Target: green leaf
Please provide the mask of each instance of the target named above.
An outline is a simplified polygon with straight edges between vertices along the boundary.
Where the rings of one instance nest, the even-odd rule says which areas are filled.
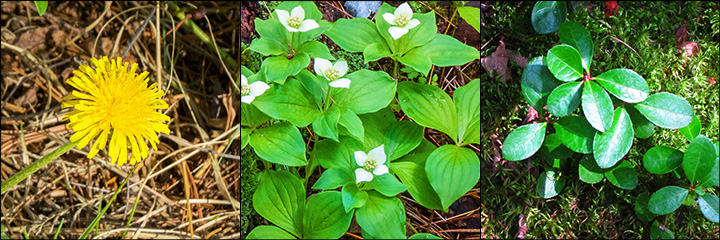
[[[579,178],[584,182],[591,184],[598,183],[603,179],[605,171],[598,166],[595,160],[591,158],[586,157],[580,160],[579,169]]]
[[[303,88],[298,80],[291,78],[283,85],[275,84],[263,94],[257,97],[253,102],[256,107],[264,113],[274,118],[278,119],[287,120],[297,127],[304,127],[313,122],[320,113],[314,102],[312,95]]]
[[[562,117],[572,113],[581,103],[582,87],[582,82],[568,82],[570,83],[565,83],[554,89],[549,96],[547,106],[548,110],[554,115],[558,117]]]
[[[394,42],[398,44],[395,53],[404,53],[416,47],[428,44],[442,34],[438,34],[438,29],[437,29],[435,13],[433,12],[429,12],[423,14],[416,12],[412,16],[420,21],[420,25],[414,28],[409,30],[407,34],[396,40],[392,39],[388,32],[389,26],[383,31],[386,33],[390,40],[386,41],[391,44]],[[378,21],[378,26],[386,24],[388,23],[383,19]],[[461,57],[468,54],[464,52],[457,52],[456,54]],[[444,46],[453,49],[457,46]],[[391,12],[395,12],[394,8]],[[376,16],[382,16],[381,14]]]
[[[338,135],[338,123],[341,114],[339,108],[336,106],[332,106],[326,111],[320,115],[313,121],[312,125],[314,132],[323,137],[332,139],[339,142]]]
[[[613,118],[613,104],[607,92],[597,84],[591,81],[587,81],[583,89],[582,98],[582,102],[583,112],[589,123],[596,129],[601,132],[604,132],[611,127]]]
[[[638,182],[637,172],[635,170],[633,166],[630,162],[625,160],[626,161],[622,161],[618,164],[604,173],[605,177],[614,185],[622,189],[628,190],[633,189],[637,186]]]
[[[34,3],[38,11],[40,17],[41,16],[45,13],[45,12],[48,6],[48,1],[34,1]]]
[[[557,1],[539,1],[536,2],[532,11],[531,19],[533,27],[538,33],[545,34],[551,33],[557,31],[562,22],[566,20],[567,11],[565,2]]]
[[[715,163],[713,167],[709,173],[703,177],[700,178],[698,186],[702,187],[717,186],[720,184],[720,157],[716,158]]]
[[[322,167],[326,169],[339,168],[347,170],[352,172],[351,162],[353,162],[350,151],[343,142],[336,142],[329,139],[326,139],[316,142],[313,151],[323,154],[317,154],[313,157],[320,163]]]
[[[342,186],[347,183],[351,182],[354,183],[354,179],[352,175],[346,169],[342,168],[330,168],[322,173],[322,174],[312,187],[312,189],[322,190],[335,189]]]
[[[364,141],[364,129],[363,124],[359,117],[355,113],[349,109],[345,109],[341,115],[338,123],[345,128],[346,128],[351,135],[361,141]]]
[[[643,192],[636,198],[634,210],[638,219],[644,222],[648,222],[652,221],[655,217],[656,215],[649,210],[648,205],[650,197],[648,193],[647,192]]]
[[[657,220],[654,220],[652,226],[650,229],[650,238],[653,239],[675,239],[675,237],[672,231],[671,231],[665,227],[661,229],[659,224]]]
[[[362,229],[376,238],[395,239],[402,239],[406,238],[405,233],[405,221],[406,217],[404,207],[400,199],[393,197],[391,198],[383,196],[381,194],[371,190],[368,194],[368,199],[364,206],[356,210],[355,216],[358,224]]]
[[[428,180],[437,193],[440,198],[444,211],[448,211],[449,206],[471,189],[478,183],[480,164],[479,157],[471,150],[467,148],[463,148],[453,145],[445,145],[438,148],[430,154],[425,165],[425,170],[428,176]]]
[[[424,168],[414,162],[404,161],[406,162],[399,162],[395,161],[390,163],[390,168],[404,184],[408,185],[408,191],[416,202],[421,205],[430,209],[443,210],[442,205],[439,197],[432,187],[428,179]]]
[[[586,154],[592,153],[593,147],[593,139],[594,141],[596,131],[584,117],[572,115],[560,119],[554,123],[554,126],[557,134],[559,134],[560,138],[568,148],[576,152]]]
[[[253,148],[258,156],[270,162],[290,166],[303,166],[307,165],[307,160],[305,154],[305,145],[299,130],[295,127],[288,123],[279,123],[266,127],[257,129],[250,136],[250,144]]]
[[[613,124],[605,133],[596,132],[593,142],[593,153],[597,163],[602,168],[608,168],[613,166],[628,153],[632,144],[632,139],[634,134],[630,119],[626,111],[623,107],[620,107],[615,110],[613,118]]]
[[[275,226],[266,225],[262,225],[254,228],[247,236],[248,239],[297,239],[296,237],[282,229]]]
[[[286,35],[290,35],[286,29],[279,21],[277,17],[274,18],[265,20],[261,20],[260,18],[255,18],[254,24],[258,33],[262,39],[263,38],[272,39],[280,42],[284,46],[288,46],[289,42],[286,41]]]
[[[325,93],[329,87],[328,82],[323,79],[318,79],[316,76],[306,69],[302,69],[295,77],[299,80],[303,87],[310,93],[311,93],[315,100],[316,105],[318,108],[322,108],[322,103],[325,97]]]
[[[704,136],[700,135],[693,140],[688,146],[683,157],[682,165],[684,172],[691,184],[695,184],[699,180],[704,180],[704,178],[712,169],[715,163],[715,159],[717,156],[711,140]]]
[[[413,49],[402,55],[396,58],[397,60],[406,65],[410,67],[424,76],[428,76],[427,75],[432,66],[432,61],[430,57],[421,49],[426,47],[429,45],[424,45]]]
[[[428,56],[433,64],[440,67],[463,65],[480,57],[478,50],[461,42],[458,40],[450,36],[442,34],[438,34],[427,44],[410,50],[406,56],[414,51],[419,56]],[[428,70],[415,68],[417,70],[427,76]]]
[[[437,148],[434,144],[427,140],[423,139],[420,145],[412,151],[406,155],[392,162],[398,162],[405,161],[414,162],[420,166],[424,166],[429,155]]]
[[[678,130],[685,136],[688,141],[691,141],[700,134],[701,128],[701,123],[696,115],[693,115],[692,120],[688,125]]]
[[[713,195],[709,194],[705,194],[698,198],[698,203],[701,211],[706,218],[711,221],[716,223],[720,222],[720,199]]]
[[[363,124],[365,134],[363,142],[357,142],[356,147],[353,147],[353,144],[348,144],[347,146],[355,151],[361,150],[366,152],[380,145],[384,144],[384,136],[392,123],[398,121],[390,108],[384,108],[376,112],[358,115]]]
[[[408,121],[399,121],[393,123],[390,128],[385,134],[385,152],[388,157],[387,161],[391,161],[403,156],[417,147],[423,139],[423,128],[415,123]]]
[[[593,54],[594,48],[593,42],[588,31],[577,23],[569,22],[566,21],[560,24],[558,33],[560,40],[563,44],[567,44],[573,47],[578,50],[581,56],[582,60],[582,64],[584,69],[589,71],[592,61]]]
[[[462,144],[469,144],[473,143],[480,144],[480,78],[473,80],[465,86],[460,87],[455,90],[453,98],[458,116],[458,142]]]
[[[583,72],[582,59],[580,53],[574,48],[572,46],[563,44],[554,47],[549,50],[545,59],[545,64],[554,75],[558,79],[565,82],[571,82],[583,77]]]
[[[271,119],[271,118],[257,108],[257,107],[254,105],[258,103],[254,100],[252,104],[241,103],[241,125],[246,126],[253,128],[256,128]]]
[[[285,83],[287,77],[289,76],[298,74],[300,71],[308,66],[310,62],[309,56],[305,53],[296,53],[291,59],[287,59],[286,56],[280,56],[270,57],[265,59],[262,64],[266,66],[266,71],[265,76],[269,81],[276,82],[281,84]]]
[[[358,187],[354,181],[353,182],[349,182],[344,185],[341,191],[342,193],[342,201],[344,208],[346,212],[350,212],[352,209],[359,208],[363,207],[368,199],[368,195],[366,191],[361,191]]]
[[[394,97],[396,88],[395,83],[386,72],[363,69],[349,74],[346,77],[352,81],[350,85],[349,89],[341,88],[331,88],[330,94],[337,104],[351,110],[357,114],[372,113],[388,106]]]
[[[367,46],[363,51],[364,60],[364,64],[366,64],[371,61],[376,61],[382,58],[392,55],[389,48],[388,47],[384,42],[379,42],[375,43],[372,43]]]
[[[242,128],[241,131],[241,149],[244,149],[249,142],[249,137],[250,131],[247,129]]]
[[[309,239],[336,239],[344,235],[350,225],[353,215],[343,210],[343,205],[341,193],[336,191],[326,191],[314,195],[309,198],[305,207],[305,211],[303,217],[303,237]]]
[[[558,133],[550,134],[546,136],[543,144],[539,150],[540,155],[547,160],[561,159],[565,159],[569,157],[573,154],[573,151],[566,147],[563,143]]]
[[[260,38],[252,41],[252,42],[248,48],[251,50],[258,52],[264,56],[270,55],[287,54],[288,50],[288,46],[283,46],[282,43],[274,39],[266,38]]]
[[[382,194],[388,197],[392,197],[403,192],[407,190],[409,186],[401,183],[396,177],[391,174],[382,174],[384,175],[374,176],[373,180],[365,184],[361,189],[371,190],[373,189]]]
[[[655,131],[655,125],[639,112],[635,108],[633,104],[626,104],[625,107],[632,121],[633,128],[635,133],[635,136],[639,138],[645,139],[652,135]]]
[[[643,158],[643,164],[646,169],[650,172],[656,174],[663,174],[671,172],[681,165],[683,157],[683,152],[679,150],[672,147],[664,146],[655,146],[646,152]]]
[[[302,236],[302,222],[303,208],[305,200],[305,192],[301,180],[288,172],[268,170],[261,173],[259,184],[256,191],[253,195],[253,207],[257,213],[272,223],[282,228],[295,236]]]
[[[462,7],[458,7],[457,10],[461,17],[469,24],[479,32],[480,32],[480,9],[475,7],[464,6]]]
[[[648,98],[649,88],[644,78],[632,70],[626,69],[613,69],[593,78],[609,92],[622,101],[629,103],[636,103],[641,102]]]
[[[506,159],[512,161],[517,161],[525,159],[531,156],[538,151],[542,144],[545,136],[545,132],[547,124],[543,122],[544,123],[537,123],[525,125],[516,129],[509,134],[503,143],[502,156]]]
[[[672,212],[682,205],[682,203],[689,191],[687,189],[675,186],[665,186],[656,192],[652,195],[649,201],[649,208],[652,213],[659,215],[664,215]]]
[[[354,18],[350,19],[340,18],[335,22],[333,27],[325,32],[324,34],[329,37],[332,41],[343,49],[349,52],[363,52],[368,45],[375,43],[385,44],[384,39],[380,36],[374,23],[370,20],[366,18]]]
[[[443,239],[441,238],[436,236],[428,233],[417,233],[408,238],[409,239]]]
[[[398,97],[399,103],[405,113],[421,126],[437,129],[447,134],[457,143],[457,138],[458,124],[455,104],[449,96],[439,87],[407,81],[399,82],[398,89]]]
[[[521,84],[523,93],[526,99],[531,106],[538,111],[541,111],[546,104],[548,97],[553,90],[562,83],[554,77],[554,76],[544,64],[542,56],[533,59],[529,62],[523,72]]]
[[[654,124],[661,127],[671,129],[677,129],[682,128],[690,124],[693,119],[694,114],[691,106],[685,99],[673,94],[665,92],[650,95],[646,100],[635,105],[635,108]]]
[[[324,20],[321,20],[322,14],[314,3],[310,1],[286,1],[278,5],[276,9],[279,9],[291,12],[295,7],[300,6],[302,7],[305,13],[305,20],[312,19],[318,23],[319,27],[305,32],[297,32],[293,34],[298,35],[293,47],[297,47],[298,44],[303,43],[318,36],[328,29],[332,27],[330,23]],[[274,18],[277,19],[277,14],[275,10],[273,13]],[[289,33],[284,27],[283,28],[284,31]]]
[[[541,198],[551,198],[559,194],[559,193],[563,188],[565,184],[565,179],[560,177],[560,173],[556,172],[552,170],[547,170],[540,174],[536,187],[536,190]]]
[[[302,52],[306,53],[314,58],[321,58],[331,60],[335,60],[335,59],[330,52],[327,46],[324,44],[320,42],[316,41],[310,41],[300,44],[296,50],[296,54]]]

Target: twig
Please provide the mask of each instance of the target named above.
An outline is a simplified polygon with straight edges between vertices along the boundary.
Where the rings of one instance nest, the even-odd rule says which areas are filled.
[[[421,4],[426,7],[430,9],[445,20],[451,25],[457,29],[457,25],[456,27],[454,24],[441,14],[437,12],[437,11],[432,8],[428,7],[426,4],[421,1],[417,1]]]
[[[642,58],[638,52],[629,45],[623,41],[615,37],[608,35],[609,36],[615,40],[620,42],[629,48],[634,52],[635,52],[640,59],[642,59]]]
[[[121,55],[120,57],[122,58],[126,57],[125,56],[131,48],[131,47],[142,33],[142,32],[147,25],[150,20],[155,13],[156,9],[157,8],[152,8],[151,12],[148,15],[141,26],[140,27],[135,33],[135,35],[131,40],[124,51]]]

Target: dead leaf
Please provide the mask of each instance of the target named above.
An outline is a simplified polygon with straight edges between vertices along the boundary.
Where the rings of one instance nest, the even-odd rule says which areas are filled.
[[[525,235],[528,231],[524,214],[521,214],[519,217],[518,224],[519,226],[518,233],[516,236],[516,238],[521,239],[525,239]]]
[[[508,61],[510,60],[515,63],[519,66],[524,69],[529,61],[524,57],[511,50],[506,50],[503,40],[498,41],[500,44],[497,48],[495,52],[492,53],[490,57],[482,58],[481,60],[481,64],[486,70],[492,74],[501,74],[500,78],[505,82],[510,79],[509,71],[508,66]]]
[[[687,27],[683,25],[676,31],[676,35],[675,38],[678,43],[682,43],[686,40],[687,36]]]
[[[37,91],[40,87],[37,85],[33,85],[30,89],[23,93],[21,96],[14,100],[14,104],[18,106],[23,106],[26,104],[30,106],[34,105],[37,101]]]
[[[684,58],[685,57],[684,61],[687,62],[688,58],[694,56],[699,52],[699,48],[697,43],[695,42],[684,42],[680,51],[682,52]]]

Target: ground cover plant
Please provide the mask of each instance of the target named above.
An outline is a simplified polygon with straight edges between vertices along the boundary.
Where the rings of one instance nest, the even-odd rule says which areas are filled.
[[[258,54],[260,64],[248,67],[242,64],[241,99],[242,148],[250,148],[260,160],[248,165],[263,170],[257,174],[257,187],[252,196],[242,196],[252,202],[252,207],[268,224],[256,224],[247,234],[247,238],[339,238],[345,235],[356,237],[405,239],[449,237],[442,231],[435,231],[431,228],[418,229],[406,219],[413,213],[403,202],[408,200],[443,218],[439,212],[449,212],[463,198],[470,198],[479,178],[479,159],[471,144],[479,144],[480,80],[461,71],[456,76],[460,83],[450,95],[439,86],[411,80],[418,76],[437,79],[435,68],[465,66],[480,59],[478,50],[449,35],[439,33],[435,10],[429,9],[420,12],[404,2],[395,7],[385,2],[378,8],[374,19],[354,18],[327,21],[315,2],[281,2],[264,18],[255,18],[253,22],[259,36],[248,45],[247,50]],[[477,36],[478,24],[472,20],[479,16],[479,9],[455,7],[450,10],[472,21]],[[328,46],[336,46],[336,52],[357,53],[365,67],[351,67],[351,60],[335,56]],[[437,146],[425,138],[426,127],[443,136],[445,141]],[[477,209],[465,212],[471,219]],[[321,35],[332,41],[333,45],[322,41]],[[350,229],[354,222],[360,231]],[[402,73],[416,73],[412,78]]]
[[[707,237],[718,233],[698,231],[677,222],[676,218],[685,219],[702,228],[717,229],[717,170],[712,170],[718,163],[718,90],[714,80],[717,76],[717,44],[707,39],[717,35],[717,6],[693,3],[669,7],[674,11],[685,10],[694,14],[692,20],[687,20],[697,32],[694,45],[685,41],[687,27],[673,27],[679,31],[664,36],[656,27],[668,19],[654,15],[654,10],[629,3],[626,10],[621,3],[606,4],[604,16],[599,13],[602,8],[590,3],[538,2],[531,6],[519,6],[517,12],[507,19],[489,18],[496,12],[507,11],[509,6],[495,4],[483,13],[483,23],[502,31],[493,36],[503,35],[504,41],[532,41],[548,47],[528,50],[533,54],[524,55],[522,46],[517,48],[518,54],[534,58],[520,71],[519,90],[512,91],[527,103],[513,102],[502,104],[529,109],[524,125],[514,126],[521,120],[516,107],[511,116],[503,116],[507,126],[502,126],[488,114],[482,117],[493,125],[483,127],[484,136],[492,140],[481,145],[492,150],[484,156],[485,170],[510,169],[483,176],[483,237],[623,237]],[[683,204],[700,209],[677,216],[655,217],[673,212]],[[686,46],[702,45],[708,55],[688,52]],[[497,88],[484,85],[482,91],[493,98],[499,95]],[[518,30],[524,25],[549,37],[528,37],[539,33]],[[516,196],[506,196],[510,200],[493,195],[514,190]],[[531,174],[522,176],[512,174],[525,166]],[[549,206],[532,199],[537,197],[558,199],[547,201]],[[601,40],[620,43],[612,46],[594,39],[596,33]],[[493,35],[482,33],[484,41],[492,42]],[[488,62],[497,62],[494,55],[485,53]],[[522,165],[504,160],[516,161],[530,158],[528,162]],[[669,49],[668,54],[661,56],[656,49]],[[678,75],[669,71],[674,65],[680,70]],[[652,174],[675,173],[671,178]],[[518,24],[504,29],[500,26],[509,23]],[[635,212],[636,217],[619,219]],[[633,39],[629,33],[640,31]],[[638,56],[622,56],[619,52]],[[500,74],[513,75],[511,70]],[[585,224],[592,219],[596,225]],[[599,196],[590,200],[586,195]],[[536,192],[528,192],[528,185]],[[660,92],[652,87],[663,87]],[[503,221],[497,221],[499,212]],[[573,217],[579,212],[582,218]]]

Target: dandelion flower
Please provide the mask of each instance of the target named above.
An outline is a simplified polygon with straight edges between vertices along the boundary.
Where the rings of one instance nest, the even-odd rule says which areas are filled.
[[[384,13],[382,16],[387,22],[394,26],[391,27],[387,30],[396,41],[398,39],[407,33],[410,29],[414,28],[419,25],[420,25],[420,21],[417,19],[413,19],[413,12],[408,3],[403,3],[392,13]]]
[[[128,159],[128,146],[132,147],[131,152],[130,164],[134,165],[147,157],[149,149],[143,139],[148,139],[155,151],[159,142],[158,133],[162,132],[169,135],[169,128],[164,122],[171,121],[169,117],[155,110],[160,109],[168,109],[168,104],[160,98],[165,93],[157,88],[158,84],[154,83],[148,87],[148,71],[136,75],[137,63],[133,63],[129,71],[127,62],[123,66],[121,57],[109,61],[107,56],[99,60],[94,57],[91,61],[95,69],[87,65],[81,65],[78,70],[73,71],[75,76],[67,80],[68,84],[80,91],[73,90],[71,94],[63,98],[62,108],[74,107],[74,110],[63,116],[61,120],[70,120],[68,127],[74,131],[70,141],[79,141],[77,147],[82,148],[99,135],[95,141],[87,157],[92,158],[105,147],[109,138],[109,155],[111,159],[111,164],[124,165]]]
[[[355,151],[354,155],[356,162],[361,168],[357,168],[355,171],[356,177],[356,183],[372,181],[374,175],[378,176],[389,173],[388,167],[384,164],[387,158],[384,149],[384,145],[381,145],[371,150],[367,154],[362,151]]]
[[[290,13],[287,11],[278,9],[276,11],[278,18],[282,25],[284,25],[288,31],[293,32],[305,32],[319,27],[318,23],[312,19],[305,19],[305,10],[300,6],[296,6],[298,7],[293,8]]]
[[[346,75],[348,70],[348,66],[345,60],[341,60],[337,61],[334,65],[328,60],[320,58],[315,58],[314,71],[319,75],[325,77],[329,82],[330,80],[329,86],[336,88],[349,88],[351,80],[346,78],[340,78]]]

